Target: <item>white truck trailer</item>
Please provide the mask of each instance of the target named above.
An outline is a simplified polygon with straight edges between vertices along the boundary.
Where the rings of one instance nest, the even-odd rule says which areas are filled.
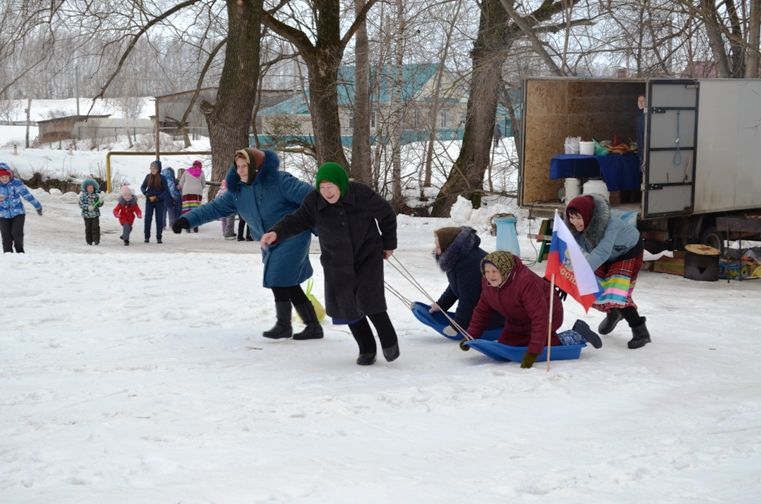
[[[722,250],[725,239],[761,239],[761,79],[708,79],[686,80],[642,79],[528,78],[524,83],[519,194],[519,204],[536,217],[548,216],[562,206],[563,179],[550,177],[550,164],[554,157],[563,153],[566,136],[602,140],[617,136],[624,141],[634,140],[638,95],[645,95],[644,145],[639,147],[644,159],[639,187],[610,191],[611,205],[637,209],[640,227],[650,250],[681,249],[687,243],[706,243]]]

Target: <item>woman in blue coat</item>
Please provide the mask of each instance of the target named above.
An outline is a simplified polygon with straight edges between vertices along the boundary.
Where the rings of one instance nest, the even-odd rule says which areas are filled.
[[[257,149],[244,149],[236,152],[234,162],[226,177],[227,191],[224,195],[193,210],[176,221],[172,231],[176,233],[237,213],[246,221],[255,240],[259,240],[264,233],[283,217],[298,209],[306,196],[313,190],[312,186],[279,169],[280,162],[276,153]],[[276,339],[293,337],[298,340],[323,338],[323,332],[311,303],[299,284],[312,276],[313,272],[308,256],[311,233],[308,229],[287,242],[262,250],[264,269],[263,285],[274,292],[277,320],[273,328],[263,333],[264,337]],[[295,307],[307,327],[301,333],[293,334],[291,322],[291,306]]]

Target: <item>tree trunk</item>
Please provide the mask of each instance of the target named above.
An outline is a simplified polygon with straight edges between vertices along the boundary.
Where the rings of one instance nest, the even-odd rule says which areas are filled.
[[[710,47],[717,65],[718,78],[726,78],[730,77],[730,72],[729,61],[723,43],[722,32],[719,21],[714,0],[701,0],[702,13],[709,42]]]
[[[228,32],[224,64],[215,103],[202,103],[209,131],[212,154],[212,181],[222,181],[232,161],[235,151],[247,147],[249,143],[249,131],[256,94],[259,70],[262,0],[248,0],[241,2],[234,0],[227,0]]]
[[[367,26],[364,21],[357,31],[355,41],[355,98],[353,114],[353,132],[351,170],[350,175],[356,180],[373,187],[370,148],[370,114],[369,81],[369,50]],[[355,0],[355,11],[360,12],[365,5],[365,0]]]
[[[436,119],[439,113],[442,82],[446,66],[445,65],[451,46],[451,42],[452,38],[463,2],[459,0],[455,6],[454,14],[452,20],[447,29],[444,46],[442,51],[435,80],[434,91],[432,97],[432,101],[430,117],[433,117],[433,122],[430,126],[429,138],[426,147],[423,182],[420,188],[420,196],[423,197],[423,187],[431,187],[432,183],[432,167],[433,155],[437,138]]]
[[[512,43],[508,38],[509,27],[508,22],[509,17],[499,0],[485,0],[482,5],[478,34],[472,54],[472,66],[473,70],[462,148],[445,184],[441,189],[432,209],[432,216],[446,216],[459,193],[469,197],[482,189],[483,175],[489,164],[489,156],[498,98],[498,91],[501,80],[501,68]]]
[[[760,47],[761,31],[761,0],[751,0],[748,28],[748,48],[746,52],[746,59],[745,78],[759,78],[759,61],[761,58]]]
[[[390,138],[392,153],[392,204],[397,211],[403,206],[401,172],[401,142],[405,119],[405,106],[402,95],[404,55],[406,31],[404,0],[396,0],[398,30],[395,37],[393,70],[394,68],[392,97],[391,132]]]

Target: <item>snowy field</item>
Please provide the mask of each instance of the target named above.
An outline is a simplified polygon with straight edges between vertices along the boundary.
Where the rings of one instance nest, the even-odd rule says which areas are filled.
[[[37,191],[45,211],[41,218],[27,205],[26,253],[0,256],[3,307],[0,311],[0,504],[181,503],[185,504],[314,503],[756,503],[761,502],[761,281],[700,283],[668,275],[642,271],[635,293],[654,342],[634,352],[626,348],[630,333],[624,322],[604,340],[603,349],[586,348],[580,360],[555,362],[548,373],[543,363],[525,371],[514,363],[498,363],[435,334],[417,322],[404,304],[388,294],[389,311],[400,337],[401,358],[361,368],[354,363],[358,349],[346,327],[324,324],[326,338],[316,341],[271,341],[260,337],[275,321],[272,293],[261,287],[262,266],[257,242],[223,241],[219,223],[206,224],[198,234],[164,234],[164,245],[142,243],[142,220],[137,221],[130,248],[122,245],[110,195],[101,218],[101,246],[87,247],[76,194],[53,195]],[[399,217],[399,259],[434,298],[445,288],[446,278],[431,258],[434,228],[471,223],[479,230],[484,250],[495,250],[495,238],[485,231],[491,213],[515,212],[523,260],[530,263],[537,255],[526,235],[540,225],[510,203],[492,204],[473,214],[460,205],[449,219]],[[13,154],[4,137],[0,157],[22,172],[32,164],[46,162],[57,171],[72,170],[106,154],[32,149]],[[603,317],[567,300],[564,329],[581,316],[595,327]],[[387,265],[387,281],[409,298],[424,301],[424,295]],[[322,300],[323,277],[314,241],[315,291]],[[148,163],[127,175],[139,184]],[[532,269],[543,275],[544,263]]]

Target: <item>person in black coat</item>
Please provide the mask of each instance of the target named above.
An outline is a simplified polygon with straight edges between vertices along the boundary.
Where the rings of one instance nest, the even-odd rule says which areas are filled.
[[[449,284],[436,302],[430,308],[430,313],[449,310],[457,301],[457,310],[452,318],[461,328],[466,329],[470,323],[473,311],[481,295],[481,261],[488,253],[480,248],[480,239],[473,228],[466,226],[461,227],[444,227],[434,231],[434,258],[440,269],[446,273]],[[504,326],[504,319],[497,314],[490,323],[488,328],[500,327]],[[450,325],[444,329],[444,333],[450,336],[456,336],[457,330]]]
[[[383,261],[392,255],[397,246],[395,212],[389,203],[369,187],[349,180],[346,171],[338,163],[328,162],[320,166],[316,178],[317,190],[307,195],[299,209],[283,218],[261,237],[262,247],[281,242],[307,229],[315,229],[319,237],[322,264],[325,276],[326,313],[334,318],[334,323],[347,323],[359,347],[358,365],[369,365],[375,363],[376,349],[375,339],[367,319],[375,326],[386,360],[390,362],[400,356],[397,335],[388,315],[385,299]]]
[[[152,218],[155,213],[157,243],[162,243],[162,235],[164,226],[165,206],[165,197],[168,192],[168,187],[165,179],[160,173],[162,168],[160,160],[154,160],[150,166],[150,172],[145,178],[141,186],[142,193],[146,196],[144,225],[145,243],[150,242],[151,226]]]

